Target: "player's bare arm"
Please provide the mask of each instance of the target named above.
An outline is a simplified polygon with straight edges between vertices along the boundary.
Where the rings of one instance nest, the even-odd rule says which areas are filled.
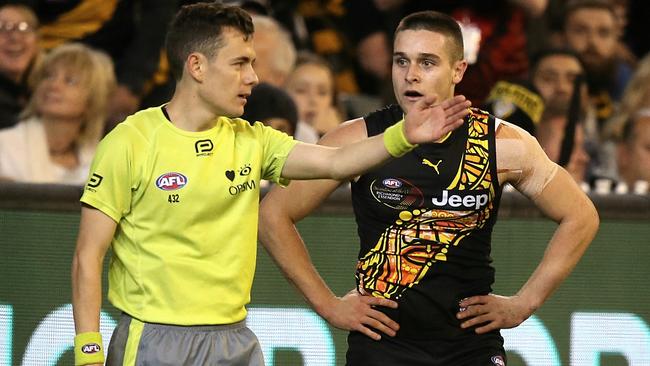
[[[380,339],[380,335],[373,328],[393,337],[400,326],[383,313],[373,309],[373,306],[397,307],[396,303],[389,300],[360,295],[355,289],[341,298],[335,296],[319,275],[312,264],[305,246],[294,224],[315,210],[340,184],[338,180],[323,180],[294,181],[286,188],[275,187],[266,195],[261,204],[260,215],[259,237],[262,244],[283,272],[285,276],[302,294],[310,305],[325,319],[335,327],[346,330],[356,330],[376,340]],[[326,146],[344,146],[368,138],[363,118],[344,123],[326,135],[319,143]]]
[[[340,147],[330,147],[307,144],[298,144],[290,153],[283,168],[282,177],[290,179],[308,179],[329,178],[339,180],[344,180],[362,173],[387,161],[391,156],[384,143],[384,135],[379,135],[351,144]],[[403,128],[405,139],[412,145],[436,141],[462,124],[464,118],[469,112],[470,103],[462,96],[457,96],[436,104],[434,99],[423,99],[414,106],[405,117]]]
[[[533,201],[544,214],[559,224],[549,243],[541,261],[528,280],[515,296],[501,296],[493,294],[468,298],[460,302],[461,311],[456,316],[462,321],[461,328],[476,327],[476,333],[485,333],[496,329],[511,328],[520,324],[535,312],[571,272],[582,256],[595,235],[599,224],[598,214],[592,203],[565,170],[549,160],[535,139],[523,130],[508,123],[501,123],[496,134],[497,164],[499,179],[502,184],[509,183]]]

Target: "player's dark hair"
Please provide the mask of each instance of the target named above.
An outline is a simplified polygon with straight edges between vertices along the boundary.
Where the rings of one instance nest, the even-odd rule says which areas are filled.
[[[200,52],[208,58],[214,57],[223,44],[222,36],[224,28],[232,28],[242,33],[246,40],[254,34],[254,27],[250,15],[239,7],[222,5],[217,3],[198,3],[184,6],[180,9],[172,21],[166,36],[165,46],[170,69],[176,80],[181,80],[184,64],[188,56],[193,52]]]
[[[453,61],[463,60],[464,54],[464,47],[461,29],[457,21],[450,16],[446,14],[434,11],[423,11],[410,14],[402,19],[395,32],[395,37],[400,31],[411,30],[425,30],[442,34],[449,40],[452,47],[451,54]]]

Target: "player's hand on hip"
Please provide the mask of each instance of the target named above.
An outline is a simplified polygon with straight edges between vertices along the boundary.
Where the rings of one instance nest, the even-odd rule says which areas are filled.
[[[482,334],[498,329],[504,329],[516,327],[528,318],[533,313],[530,309],[519,296],[513,296],[509,297],[491,294],[481,296],[475,296],[464,299],[459,304],[460,310],[457,314],[457,318],[461,321],[461,328],[468,328],[476,326],[475,333]]]
[[[404,132],[408,141],[412,144],[430,143],[440,139],[448,133],[463,124],[463,119],[469,112],[470,103],[463,95],[458,95],[454,97],[436,104],[437,101],[435,97],[429,97],[419,100],[409,111],[405,116]]]
[[[379,331],[390,336],[394,336],[399,328],[398,324],[385,314],[375,309],[376,306],[383,306],[393,308],[397,308],[397,303],[391,300],[363,295],[354,289],[341,298],[337,298],[327,318],[327,322],[340,329],[358,331],[375,340],[381,340],[381,335],[376,331]]]

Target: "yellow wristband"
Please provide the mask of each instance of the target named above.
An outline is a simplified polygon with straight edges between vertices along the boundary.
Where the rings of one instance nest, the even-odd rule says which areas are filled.
[[[404,121],[403,119],[391,126],[386,129],[383,137],[385,146],[390,155],[394,157],[400,157],[404,155],[414,149],[418,145],[414,145],[408,142],[404,133]]]
[[[74,339],[74,344],[75,366],[79,366],[98,363],[103,365],[104,361],[104,353],[102,343],[102,335],[98,332],[88,332],[77,334]]]

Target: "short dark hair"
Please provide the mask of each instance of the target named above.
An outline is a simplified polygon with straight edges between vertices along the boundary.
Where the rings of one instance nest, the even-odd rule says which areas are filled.
[[[222,41],[223,28],[229,27],[239,31],[248,39],[254,32],[254,27],[250,15],[239,7],[233,6],[225,6],[218,3],[199,3],[184,6],[179,10],[170,25],[165,42],[167,56],[171,71],[176,80],[181,80],[184,64],[188,56],[193,52],[199,52],[210,58],[214,57],[219,49],[223,46]]]
[[[252,124],[257,121],[263,122],[272,118],[281,118],[286,119],[290,126],[292,131],[292,135],[295,134],[298,118],[297,108],[293,99],[285,90],[268,83],[260,83],[252,89],[252,91],[244,108],[244,112],[241,118],[245,119]]]
[[[434,11],[419,11],[411,14],[403,18],[395,31],[395,37],[400,31],[411,30],[425,30],[439,33],[447,37],[452,47],[451,54],[454,61],[464,59],[464,47],[462,33],[460,26],[457,21],[450,16],[446,14]]]
[[[530,74],[531,78],[536,72],[540,62],[548,57],[555,56],[564,56],[571,57],[577,60],[584,72],[585,68],[584,64],[581,58],[578,53],[571,49],[562,47],[551,47],[549,48],[545,48],[534,54],[531,58],[529,74]]]
[[[586,9],[600,9],[608,11],[615,21],[617,17],[615,9],[611,1],[605,0],[572,0],[567,2],[564,8],[563,20],[562,25],[562,29],[566,30],[566,24],[569,17],[575,12],[579,10]]]

